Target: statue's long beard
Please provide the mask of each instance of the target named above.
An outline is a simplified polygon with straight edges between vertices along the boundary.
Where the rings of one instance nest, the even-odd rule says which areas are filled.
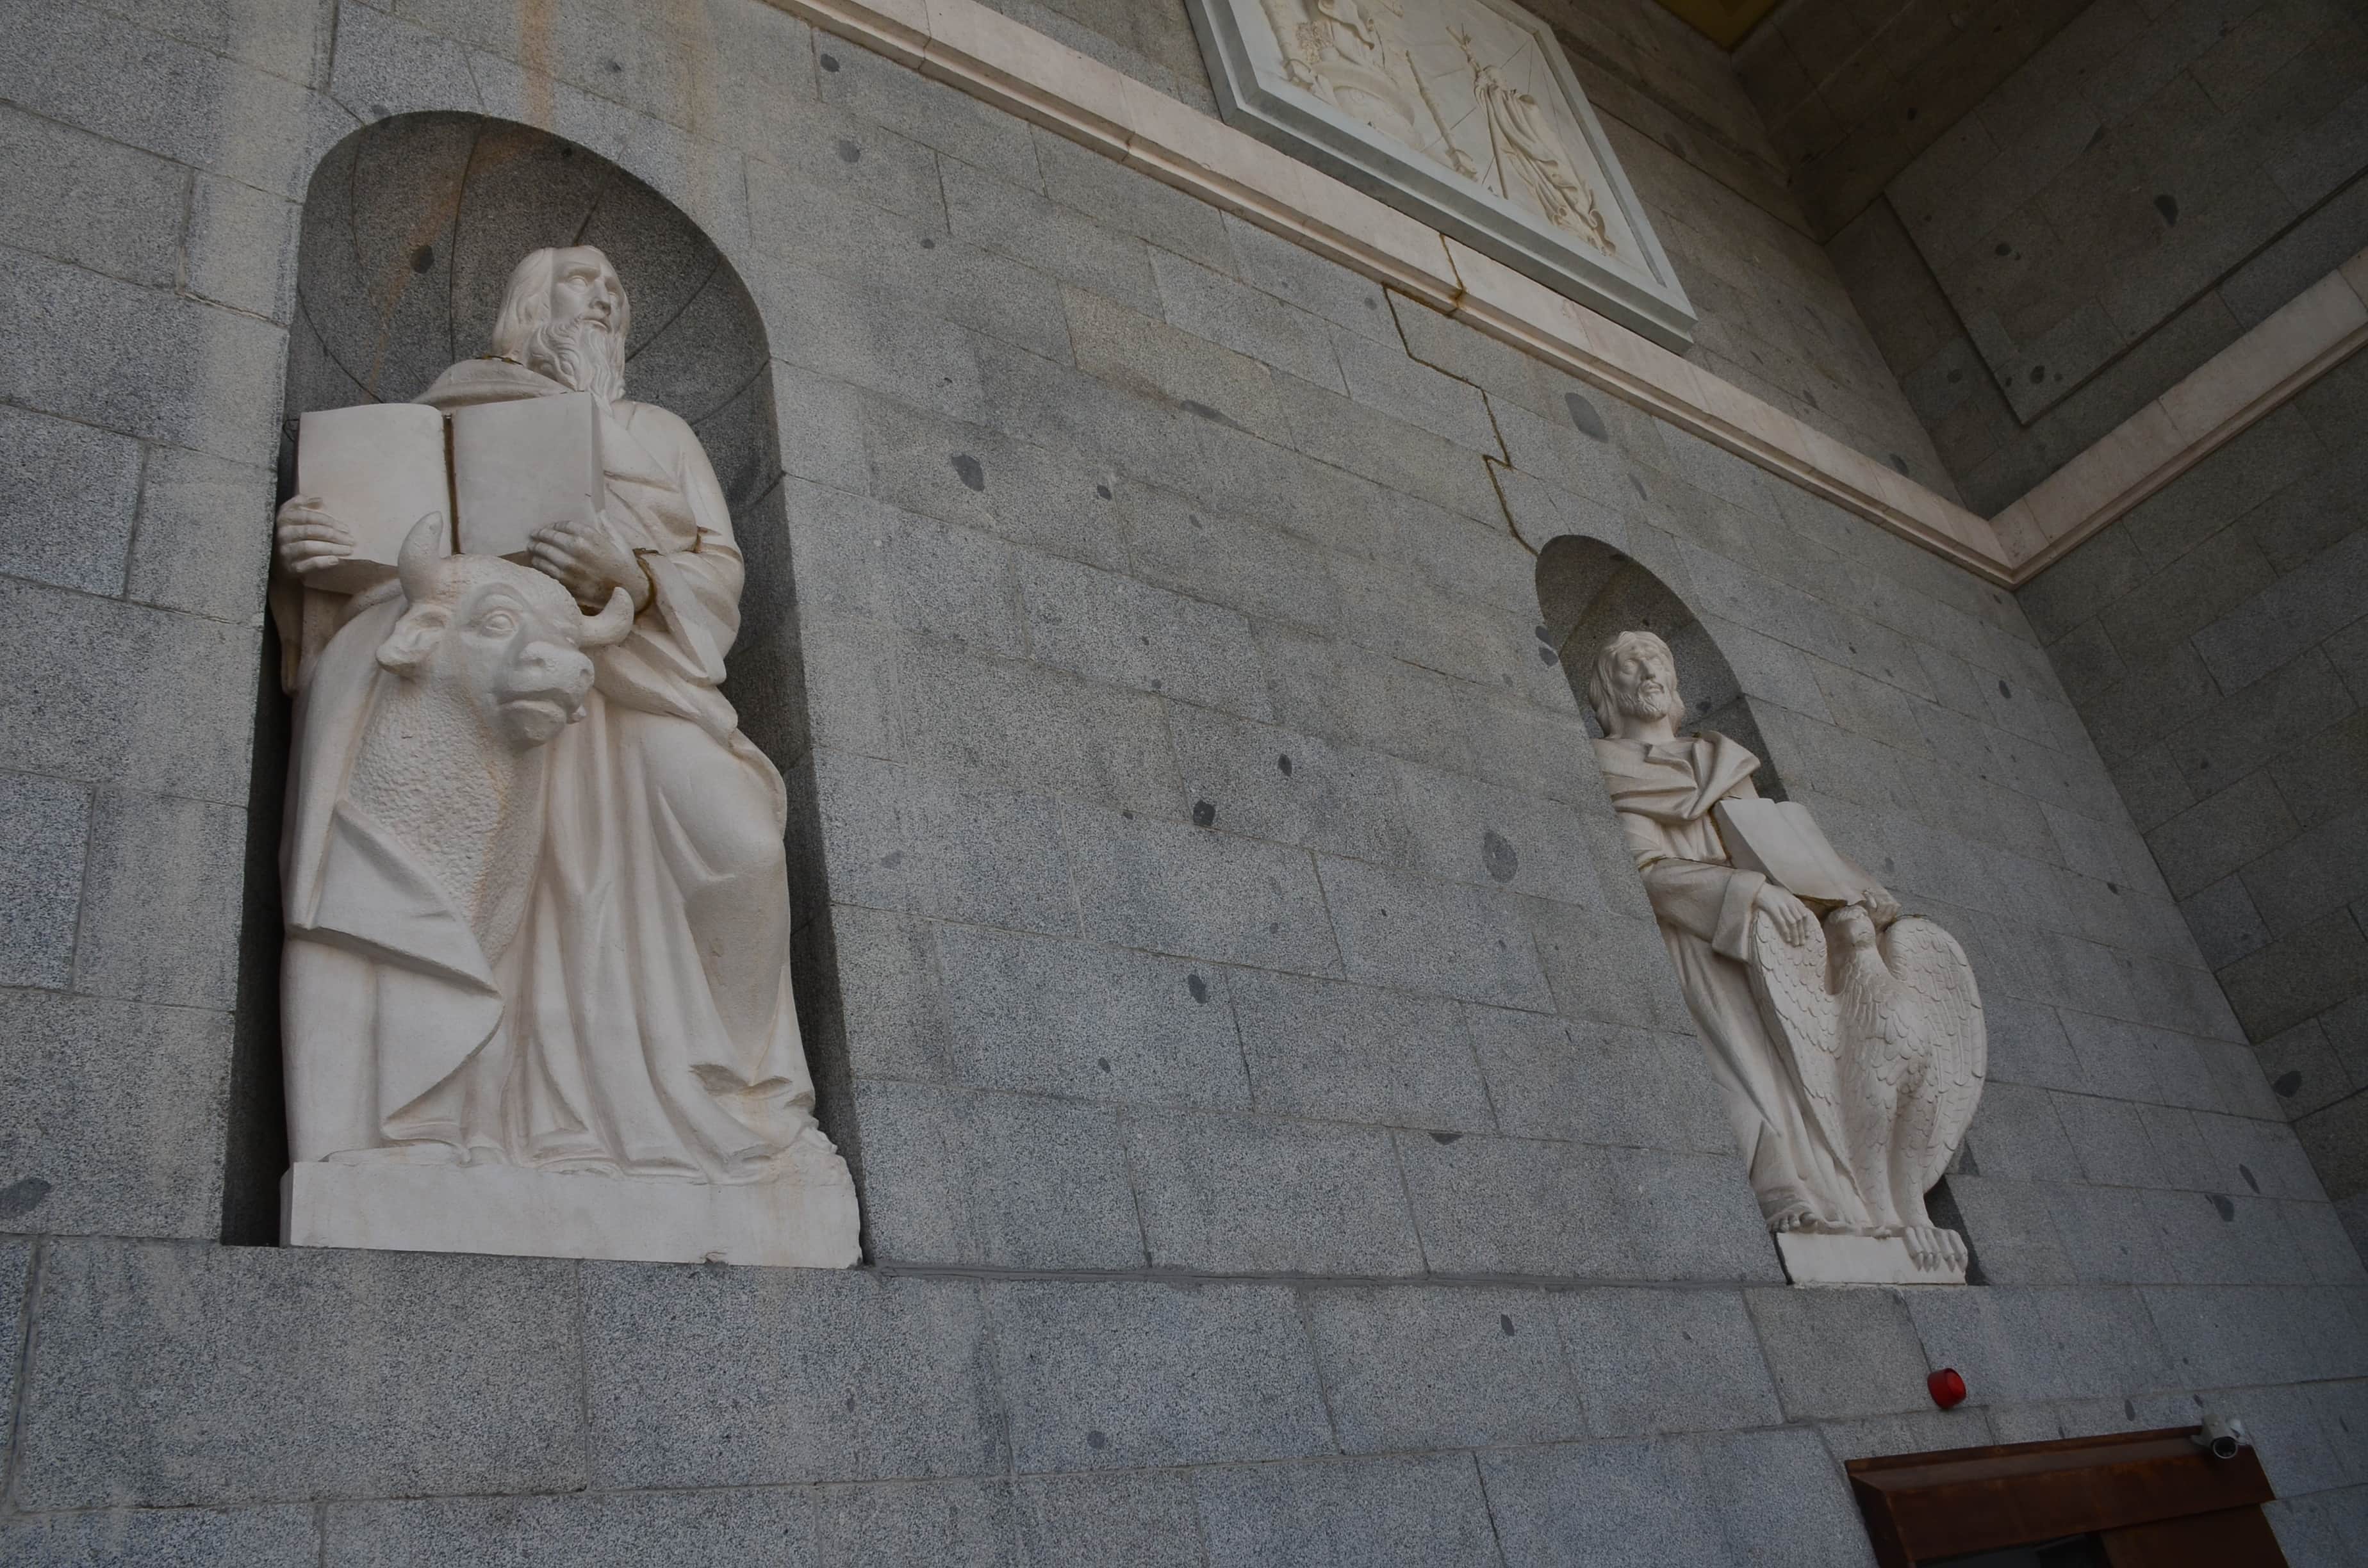
[[[575,390],[591,392],[605,404],[620,401],[624,395],[623,353],[621,344],[612,331],[580,321],[564,326],[548,322],[531,331],[526,343],[524,358],[528,367]]]
[[[1673,716],[1680,711],[1680,699],[1673,687],[1665,686],[1656,693],[1647,692],[1639,687],[1622,690],[1616,693],[1615,700],[1621,713],[1627,718],[1649,721]]]

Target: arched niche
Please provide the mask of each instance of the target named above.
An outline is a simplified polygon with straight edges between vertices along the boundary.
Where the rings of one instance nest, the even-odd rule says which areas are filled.
[[[1601,733],[1588,700],[1588,683],[1598,653],[1611,637],[1625,630],[1646,630],[1660,635],[1674,653],[1687,710],[1682,728],[1716,730],[1748,747],[1763,760],[1753,780],[1763,794],[1782,800],[1784,793],[1751,710],[1730,664],[1707,630],[1677,595],[1644,564],[1603,540],[1577,534],[1553,539],[1541,552],[1535,574],[1542,618],[1591,735]]]
[[[597,244],[613,261],[632,300],[628,395],[679,414],[698,433],[723,485],[747,569],[740,631],[724,687],[746,733],[788,776],[806,750],[805,709],[766,335],[758,308],[735,272],[694,221],[654,189],[596,153],[536,129],[472,114],[433,112],[394,116],[355,131],[333,147],[313,174],[302,216],[296,302],[284,396],[279,496],[292,493],[298,418],[309,411],[416,398],[452,362],[484,353],[506,281],[519,258],[543,245]],[[267,628],[256,715],[237,1034],[225,1164],[223,1241],[259,1244],[277,1240],[277,1184],[287,1161],[277,1007],[280,919],[276,860],[288,751],[288,704],[279,690],[278,635]],[[837,1006],[835,981],[800,963],[792,978],[810,1047],[839,1031],[819,1026]],[[793,785],[791,841],[817,842],[812,799],[797,799]],[[801,921],[827,918],[820,899],[800,899]],[[800,957],[830,948],[808,932]]]

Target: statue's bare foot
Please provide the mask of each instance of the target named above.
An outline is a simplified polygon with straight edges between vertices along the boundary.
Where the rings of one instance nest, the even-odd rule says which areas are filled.
[[[1970,1258],[1969,1251],[1961,1233],[1952,1229],[1941,1228],[1935,1232],[1940,1240],[1944,1260],[1954,1269],[1962,1271],[1969,1266]]]
[[[1788,1204],[1769,1216],[1767,1222],[1771,1233],[1813,1232],[1823,1230],[1826,1217],[1804,1200]]]

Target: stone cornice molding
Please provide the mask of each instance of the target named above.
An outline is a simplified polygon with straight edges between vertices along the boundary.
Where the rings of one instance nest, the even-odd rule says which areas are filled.
[[[2012,564],[2012,584],[2026,583],[2184,473],[2368,343],[2368,250],[2333,270],[1998,514],[1993,524]]]
[[[2368,251],[2331,273],[1991,519],[1986,519],[1594,312],[1309,165],[973,0],[769,0],[769,4],[1225,210],[1526,352],[1836,504],[2006,588],[2021,586],[2368,343]]]
[[[2014,585],[2014,565],[1990,522],[1651,342],[1318,170],[973,0],[768,0],[773,6],[1179,188],[1541,358],[2001,585]]]

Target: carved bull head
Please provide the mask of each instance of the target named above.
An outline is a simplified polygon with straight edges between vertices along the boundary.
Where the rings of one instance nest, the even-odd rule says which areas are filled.
[[[544,744],[580,716],[595,674],[584,649],[611,645],[629,634],[634,617],[629,594],[619,588],[598,616],[585,616],[562,585],[541,572],[497,557],[448,556],[443,551],[444,521],[440,514],[429,514],[414,526],[398,557],[398,577],[410,606],[377,652],[378,662],[388,670],[466,703],[483,727],[518,751]]]

